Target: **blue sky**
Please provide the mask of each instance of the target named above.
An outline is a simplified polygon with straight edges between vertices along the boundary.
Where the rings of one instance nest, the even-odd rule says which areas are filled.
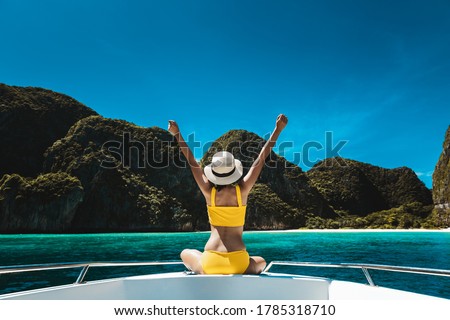
[[[346,145],[338,152],[342,156],[388,168],[407,166],[415,170],[427,186],[431,188],[431,174],[441,152],[444,135],[450,121],[450,2],[435,0],[376,1],[324,0],[272,1],[128,1],[110,0],[106,1],[0,0],[0,81],[10,85],[37,86],[68,94],[106,117],[124,119],[142,126],[157,126],[165,128],[168,118],[177,120],[185,136],[194,131],[197,140],[203,143],[214,140],[229,129],[243,128],[263,136],[273,128],[276,115],[284,112],[291,121],[279,141],[292,141],[293,146],[286,150],[285,157],[291,160],[314,141],[324,146],[327,131],[333,132],[334,144],[346,140]],[[325,151],[311,149],[308,160],[313,162],[327,156]],[[307,160],[298,164],[308,170]],[[196,156],[201,157],[201,150],[196,150]]]

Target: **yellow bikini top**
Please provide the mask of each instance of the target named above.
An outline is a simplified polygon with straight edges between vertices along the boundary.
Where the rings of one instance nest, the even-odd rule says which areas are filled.
[[[208,215],[210,224],[214,226],[236,227],[243,226],[245,222],[246,206],[242,204],[242,200],[241,196],[240,187],[236,184],[236,194],[238,206],[215,206],[216,188],[214,187],[212,188],[211,195],[211,205],[207,207]]]

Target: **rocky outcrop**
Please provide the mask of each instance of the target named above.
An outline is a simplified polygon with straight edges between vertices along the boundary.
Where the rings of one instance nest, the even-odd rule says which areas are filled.
[[[0,182],[0,232],[14,233],[27,232],[60,232],[69,231],[76,211],[83,199],[84,193],[80,181],[76,178],[64,173],[50,173],[38,176],[36,179],[30,179],[24,178],[16,174],[10,175],[4,175]]]
[[[433,175],[433,199],[435,206],[435,215],[437,224],[444,227],[450,226],[450,125],[446,132],[446,133],[443,145],[443,150],[436,165]]]
[[[85,117],[96,114],[96,112],[73,99],[65,95],[39,88],[8,86],[0,83],[0,148],[1,152],[0,163],[0,177],[4,174],[16,173],[24,176],[35,177],[42,171],[43,155],[46,149],[52,145],[55,141],[63,137],[74,123]]]
[[[180,159],[179,149],[173,145],[173,138],[167,131],[157,128],[143,128],[124,121],[107,119],[99,116],[92,116],[81,120],[72,127],[64,138],[56,142],[46,151],[44,167],[47,172],[65,172],[78,178],[85,191],[85,197],[78,209],[71,226],[73,231],[120,231],[159,230],[181,230],[185,228],[195,228],[199,212],[197,193],[190,171]]]
[[[307,220],[312,214],[299,208],[297,208],[285,202],[267,185],[262,183],[256,183],[250,194],[248,199],[246,221],[246,229],[252,229],[259,230],[264,229],[268,230],[281,229],[279,230],[297,228],[300,226],[305,226]]]
[[[312,183],[320,192],[332,207],[339,212],[343,214],[349,214],[363,216],[373,212],[394,208],[404,205],[417,202],[425,206],[432,203],[431,193],[424,184],[411,169],[404,167],[393,169],[387,169],[356,161],[342,158],[330,158],[318,163],[311,169],[307,173]]]
[[[272,152],[268,158],[258,180],[259,186],[252,193],[249,200],[248,217],[256,217],[265,221],[273,221],[272,225],[264,224],[272,228],[276,228],[281,225],[292,228],[303,226],[307,217],[311,214],[326,218],[332,218],[336,215],[316,188],[312,186],[306,174],[297,166]],[[255,134],[244,130],[232,130],[223,135],[216,140],[202,159],[203,164],[210,163],[214,152],[225,150],[230,152],[243,163],[245,175],[258,155],[265,142],[262,138]],[[259,225],[255,223],[255,228]]]
[[[78,209],[71,226],[74,231],[126,230],[207,230],[208,224],[204,199],[195,183],[191,173],[174,139],[167,131],[157,128],[141,128],[125,121],[106,119],[99,116],[93,116],[81,120],[70,129],[66,137],[58,141],[46,151],[44,167],[47,172],[65,172],[76,177],[80,180],[85,191],[85,197]],[[319,193],[309,185],[308,179],[299,167],[289,164],[282,157],[272,154],[254,190],[250,196],[247,217],[247,227],[251,229],[282,229],[303,226],[307,217],[316,214],[332,218],[333,213]],[[234,140],[230,146],[246,142],[241,150],[234,149],[246,168],[250,167],[252,160],[250,156],[257,144],[261,144],[263,139],[254,134],[241,130],[229,132],[217,140],[202,161],[207,162],[210,155],[217,148],[222,149],[226,139]]]
[[[144,128],[125,121],[108,119],[98,116],[94,111],[66,96],[42,89],[13,87],[0,84],[0,146],[2,153],[0,160],[0,232],[93,232],[205,230],[209,228],[204,199],[195,182],[177,143],[167,131],[156,127]],[[304,227],[324,228],[353,227],[405,227],[436,226],[430,214],[431,194],[410,168],[385,169],[356,161],[338,158],[324,160],[305,173],[297,166],[272,152],[248,200],[246,229],[284,229]],[[216,151],[225,150],[232,152],[243,163],[246,174],[265,141],[256,134],[243,130],[231,130],[217,139],[202,159],[202,165],[208,164]],[[448,131],[443,153],[435,170],[434,183],[435,189],[434,198],[436,205],[444,208],[449,201],[449,133]],[[449,213],[435,210],[442,221],[448,221]],[[422,224],[426,217],[429,224]]]

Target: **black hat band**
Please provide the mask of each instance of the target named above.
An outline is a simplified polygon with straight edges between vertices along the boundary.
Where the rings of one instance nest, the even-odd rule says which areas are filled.
[[[221,173],[216,173],[212,168],[212,173],[216,176],[222,178],[224,178],[230,176],[235,172],[236,168],[235,166],[233,169],[234,170],[229,171],[231,172],[220,174]]]

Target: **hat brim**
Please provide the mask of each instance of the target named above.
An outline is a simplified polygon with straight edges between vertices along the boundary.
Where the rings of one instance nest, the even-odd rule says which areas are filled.
[[[240,179],[243,174],[243,168],[242,164],[240,160],[234,159],[235,163],[235,171],[230,176],[224,177],[220,177],[216,176],[212,170],[211,164],[204,167],[204,173],[208,180],[214,184],[219,185],[228,185],[233,183]]]

